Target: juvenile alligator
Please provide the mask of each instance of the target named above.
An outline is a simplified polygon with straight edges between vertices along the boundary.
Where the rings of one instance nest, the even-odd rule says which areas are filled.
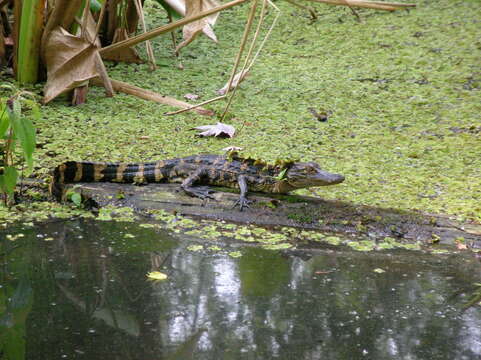
[[[169,182],[181,183],[181,188],[189,195],[201,198],[211,198],[212,190],[205,186],[195,185],[212,185],[240,189],[240,196],[236,204],[242,209],[248,206],[247,191],[284,194],[296,189],[337,184],[344,181],[344,176],[321,170],[318,164],[314,162],[282,162],[275,165],[269,165],[263,162],[252,159],[241,158],[234,154],[229,157],[213,155],[199,155],[147,163],[105,163],[68,161],[55,168],[50,188],[51,193],[58,198],[62,197],[64,183],[83,182],[112,182],[141,184],[155,182]]]

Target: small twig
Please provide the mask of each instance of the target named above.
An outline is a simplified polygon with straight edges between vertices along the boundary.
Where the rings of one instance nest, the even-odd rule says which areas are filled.
[[[309,12],[313,21],[317,19],[317,15],[314,9],[311,8],[307,6],[301,4],[293,0],[285,0],[288,2],[293,5]]]
[[[339,5],[353,7],[357,7],[374,9],[381,10],[389,11],[393,11],[404,8],[411,7],[415,7],[415,4],[404,4],[400,3],[380,2],[373,1],[353,0],[307,0],[310,1],[334,5]]]
[[[175,57],[179,57],[179,52],[176,50],[177,48],[175,33],[176,32],[172,31],[170,32],[173,45]],[[169,11],[168,13],[168,17],[169,23],[172,23],[173,21],[172,16]]]
[[[87,39],[86,32],[87,34],[88,13],[89,15],[90,9],[90,0],[86,0],[86,3],[85,1],[82,17],[81,32],[81,36],[83,39]]]
[[[96,39],[100,30],[101,23],[102,23],[108,1],[106,0],[105,0],[102,5],[98,20],[97,22],[95,31],[94,36],[94,40]]]
[[[171,97],[162,95],[149,90],[143,89],[127,83],[118,80],[110,79],[114,90],[118,92],[122,92],[128,94],[144,99],[171,106],[183,108],[190,108],[190,104],[186,102],[175,99]],[[197,108],[201,105],[198,105],[196,110],[199,114],[208,116],[212,116],[213,112],[209,110],[201,108]],[[98,86],[103,86],[103,83],[100,78],[96,77],[97,78],[90,79],[91,84]]]
[[[147,55],[149,57],[150,65],[150,70],[153,71],[156,69],[155,59],[152,46],[150,40],[146,40],[145,43]],[[146,33],[147,31],[142,5],[140,1],[141,0],[134,0],[135,7],[142,26],[143,32]]]
[[[10,2],[10,0],[0,0],[0,9],[4,7],[4,6]]]
[[[362,21],[360,16],[356,10],[352,7],[348,5],[349,8],[353,14],[354,15],[355,15],[359,23],[360,22]]]

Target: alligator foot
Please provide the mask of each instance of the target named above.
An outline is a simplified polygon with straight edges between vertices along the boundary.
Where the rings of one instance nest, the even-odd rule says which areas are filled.
[[[239,197],[239,198],[234,204],[232,208],[235,208],[238,204],[241,212],[244,208],[249,208],[250,206],[248,205],[252,203],[253,202],[242,196]]]
[[[206,186],[198,186],[196,187],[184,187],[182,188],[184,192],[193,197],[196,197],[201,199],[205,199],[209,198],[210,199],[214,199],[214,197],[210,194],[215,192]]]

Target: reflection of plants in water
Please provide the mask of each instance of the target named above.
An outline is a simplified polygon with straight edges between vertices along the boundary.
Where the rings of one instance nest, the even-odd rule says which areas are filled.
[[[10,360],[22,360],[25,358],[26,343],[26,320],[32,308],[33,298],[33,291],[29,277],[30,271],[30,257],[26,248],[5,239],[0,242],[0,260],[3,265],[0,270],[0,312],[0,358]],[[8,261],[13,258],[20,258],[26,260],[22,262],[16,262]]]
[[[244,255],[239,260],[239,273],[241,284],[242,294],[248,297],[269,296],[273,296],[278,293],[280,289],[288,283],[290,274],[290,270],[288,262],[280,253],[272,251],[267,251],[257,248],[245,248]]]
[[[1,288],[0,295],[0,356],[3,354],[7,360],[22,360],[25,358],[26,336],[26,321],[32,307],[33,299],[33,292],[30,281],[27,277],[23,277],[15,287],[8,283]]]
[[[475,288],[476,287],[474,291],[472,291],[470,299],[469,299],[463,307],[463,311],[464,311],[472,307],[477,305],[481,305],[481,283],[474,283]]]

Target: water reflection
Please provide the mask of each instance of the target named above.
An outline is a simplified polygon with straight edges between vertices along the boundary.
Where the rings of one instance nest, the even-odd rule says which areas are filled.
[[[462,304],[468,301],[475,282],[480,282],[481,272],[479,261],[471,257],[422,255],[418,253],[364,254],[341,251],[302,251],[283,253],[248,247],[241,248],[242,257],[235,259],[222,252],[199,253],[186,250],[191,242],[174,240],[168,234],[130,224],[79,221],[49,225],[41,229],[24,231],[25,237],[13,241],[1,240],[0,337],[5,359],[55,359],[59,358],[112,359],[400,359],[479,359],[481,355],[481,310],[476,306],[463,311]],[[157,269],[170,275],[167,281],[149,282],[144,274]],[[375,273],[373,269],[384,269],[385,273]]]

